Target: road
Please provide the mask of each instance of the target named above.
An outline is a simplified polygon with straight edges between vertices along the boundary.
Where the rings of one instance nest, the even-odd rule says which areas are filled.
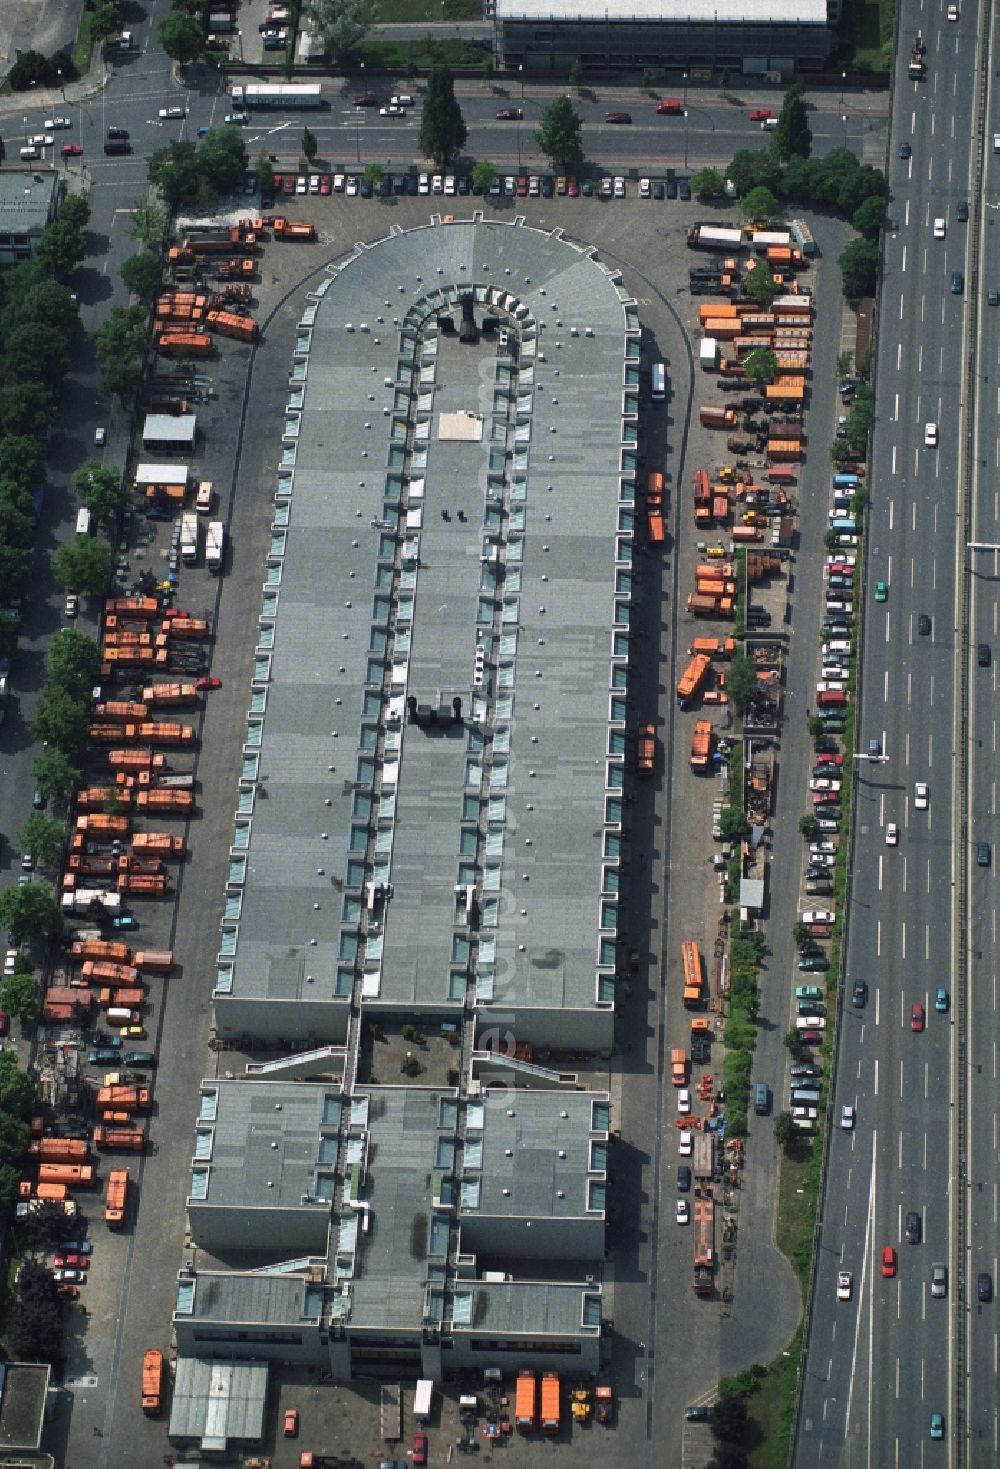
[[[962,830],[958,708],[967,641],[963,605],[964,526],[955,511],[964,468],[966,356],[976,303],[948,288],[953,271],[963,272],[970,290],[969,253],[977,223],[975,105],[976,17],[969,8],[956,25],[907,5],[900,24],[904,40],[921,26],[928,49],[926,82],[909,81],[905,46],[897,63],[890,172],[892,230],[885,250],[867,560],[867,580],[888,583],[888,602],[868,598],[863,629],[863,693],[856,745],[879,740],[886,763],[857,762],[847,967],[833,1117],[844,1103],[858,1108],[857,1128],[831,1133],[824,1213],[795,1463],[832,1466],[945,1463],[954,1434],[955,1338],[965,1325],[956,1287],[958,1144],[956,1065],[963,1017],[994,1078],[995,992],[971,976],[966,995],[954,993],[962,866],[970,860],[969,834]],[[994,1421],[995,1361],[977,1340],[973,1345],[968,1411]],[[980,925],[994,921],[985,889],[989,873],[974,880],[970,897]],[[931,1298],[930,1275],[934,1261],[949,1267],[948,1298]],[[970,743],[974,750],[996,715],[976,704]],[[854,1273],[853,1299],[838,1303],[835,1279],[840,1268]],[[903,1221],[910,1210],[919,1214],[921,1243],[906,1243]],[[944,1414],[947,1441],[932,1444],[928,1433],[932,1412]],[[850,1006],[851,984],[861,978],[870,986],[866,1008]],[[899,1269],[890,1279],[881,1270],[885,1246],[896,1249]],[[914,808],[914,784],[929,783],[929,810]],[[973,221],[963,225],[955,215],[959,200],[972,200]],[[975,787],[993,772],[974,774],[970,802],[978,812],[983,793]],[[980,1140],[980,1179],[996,1174]],[[925,445],[926,423],[938,423],[938,447]],[[927,1025],[915,1032],[911,1007],[922,1005]],[[887,845],[888,824],[899,826],[899,845]],[[945,218],[945,238],[933,238],[934,219]],[[939,986],[948,994],[943,1014],[934,1007]],[[995,459],[995,417],[990,414],[991,462]],[[995,1091],[981,1103],[995,1117]],[[904,140],[912,145],[911,159],[897,156]],[[996,1248],[995,1212],[987,1228]],[[996,811],[988,784],[985,809]]]

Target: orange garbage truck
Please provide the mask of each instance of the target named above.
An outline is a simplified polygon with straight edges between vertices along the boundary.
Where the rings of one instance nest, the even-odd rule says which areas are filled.
[[[515,1410],[515,1425],[519,1432],[526,1433],[533,1431],[537,1426],[537,1375],[532,1369],[521,1369],[518,1374],[516,1385]]]

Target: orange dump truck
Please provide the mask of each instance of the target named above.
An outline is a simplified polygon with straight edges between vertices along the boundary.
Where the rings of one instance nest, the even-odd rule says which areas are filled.
[[[97,1104],[100,1109],[113,1109],[117,1111],[148,1111],[152,1105],[152,1092],[150,1088],[131,1085],[117,1085],[98,1088]]]
[[[141,1127],[111,1126],[102,1124],[95,1127],[93,1133],[93,1141],[96,1148],[106,1151],[121,1151],[142,1152],[146,1145],[146,1133]]]
[[[551,1372],[544,1372],[541,1381],[541,1425],[543,1433],[558,1434],[560,1426],[560,1383],[558,1374]]]
[[[520,1369],[516,1382],[515,1413],[515,1425],[518,1431],[525,1433],[533,1431],[537,1426],[537,1380],[535,1372],[529,1369]]]
[[[73,941],[70,947],[70,953],[73,958],[79,960],[101,960],[116,963],[128,963],[132,955],[129,946],[121,942],[99,939],[85,939]]]
[[[168,889],[168,879],[164,873],[149,873],[128,872],[118,875],[116,887],[119,894],[126,893],[136,896],[155,897],[165,896]]]
[[[171,619],[167,625],[171,639],[203,639],[208,637],[208,625],[206,620],[191,618],[177,618]]]
[[[194,727],[169,721],[139,723],[137,737],[142,740],[154,745],[177,745],[191,742],[194,737]]]
[[[185,855],[186,845],[183,837],[159,832],[137,833],[131,840],[131,849],[134,854],[153,855],[164,858],[180,859]]]
[[[734,655],[736,646],[734,637],[696,637],[688,649],[689,656],[704,654],[711,658],[728,659]]]
[[[135,596],[131,597],[108,599],[105,603],[105,613],[112,615],[130,617],[148,620],[157,616],[160,610],[159,603],[156,598]]]
[[[147,709],[144,703],[125,701],[111,701],[99,703],[94,706],[93,714],[97,720],[126,720],[145,719],[147,715]]]
[[[314,225],[307,221],[300,221],[292,222],[282,217],[274,219],[273,228],[273,236],[277,240],[309,242],[315,239],[316,234]]]
[[[120,1228],[124,1224],[128,1200],[128,1195],[130,1178],[127,1169],[114,1169],[109,1173],[105,1203],[105,1219],[109,1228]]]
[[[781,401],[801,402],[805,399],[806,387],[805,378],[797,375],[788,377],[782,377],[766,387],[765,396],[768,401]]]
[[[645,724],[638,730],[637,757],[637,770],[642,775],[648,775],[653,773],[655,764],[655,729],[653,724]]]
[[[691,659],[678,682],[676,688],[677,703],[682,707],[689,703],[701,688],[708,675],[712,659],[702,654],[698,654]]]
[[[144,1413],[151,1416],[159,1413],[162,1408],[163,1389],[165,1372],[165,1364],[163,1352],[151,1348],[144,1353],[142,1368],[142,1389],[141,1406]]]
[[[161,949],[145,949],[137,952],[135,956],[136,967],[144,971],[155,973],[169,973],[173,965],[173,950]]]
[[[714,1199],[709,1195],[695,1196],[692,1209],[694,1230],[693,1288],[696,1294],[707,1295],[712,1293],[714,1286],[715,1256],[714,1247]]]
[[[82,966],[82,973],[84,978],[93,984],[115,987],[136,985],[139,979],[138,970],[129,964],[104,960],[86,960]]]
[[[136,806],[138,810],[153,812],[158,814],[173,813],[185,815],[194,809],[194,797],[191,791],[171,789],[146,789],[136,792]]]
[[[209,311],[205,318],[206,326],[222,335],[249,342],[255,341],[259,334],[258,324],[252,318],[225,311]]]
[[[157,335],[156,340],[157,350],[166,355],[186,353],[196,357],[209,356],[213,348],[213,339],[209,334],[197,332],[165,332]]]
[[[112,836],[123,836],[129,832],[129,819],[124,815],[110,815],[97,812],[92,814],[77,816],[75,831]],[[108,791],[105,799],[115,798],[123,800],[121,793]],[[127,804],[127,796],[123,802]]]
[[[166,683],[145,687],[142,691],[143,700],[151,707],[189,705],[197,702],[197,690],[194,683]]]
[[[696,722],[692,740],[690,766],[697,773],[705,773],[710,767],[712,749],[713,729],[711,722],[707,720],[700,720]]]
[[[108,755],[109,763],[112,769],[130,771],[157,769],[162,769],[165,764],[165,756],[161,753],[155,753],[151,750],[137,749],[119,749],[109,751]]]
[[[87,1159],[89,1151],[87,1138],[66,1138],[44,1137],[31,1141],[28,1151],[29,1157],[47,1163],[82,1163]]]
[[[62,1163],[42,1162],[39,1166],[39,1184],[60,1184],[70,1187],[91,1187],[95,1182],[95,1170],[92,1165],[81,1163]]]
[[[683,1048],[672,1048],[671,1053],[671,1079],[674,1086],[681,1087],[685,1085],[687,1080],[687,1057]]]
[[[704,970],[699,948],[696,942],[686,939],[681,946],[683,989],[683,1004],[688,1007],[701,1006],[704,996]]]
[[[123,986],[118,988],[110,987],[101,988],[97,993],[98,1002],[102,1008],[109,1009],[134,1010],[140,1008],[145,1002],[146,997],[144,989],[138,986],[132,987]]]

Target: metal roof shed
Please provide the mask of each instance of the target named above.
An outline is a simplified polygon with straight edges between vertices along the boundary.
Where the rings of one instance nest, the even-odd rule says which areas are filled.
[[[189,465],[148,462],[137,464],[135,482],[137,486],[153,485],[186,484],[190,474]]]
[[[182,1358],[177,1361],[169,1427],[169,1438],[182,1441],[197,1440],[203,1452],[225,1452],[233,1442],[259,1443],[263,1438],[269,1369],[267,1363]]]
[[[164,449],[169,452],[193,450],[195,442],[197,417],[193,414],[172,415],[168,414],[148,414],[145,419],[142,440],[144,449]]]

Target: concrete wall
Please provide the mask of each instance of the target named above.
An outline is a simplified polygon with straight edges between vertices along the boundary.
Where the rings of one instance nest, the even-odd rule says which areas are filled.
[[[189,1198],[187,1207],[191,1236],[196,1245],[223,1261],[248,1251],[285,1260],[307,1255],[326,1255],[330,1214],[330,1204],[280,1208],[256,1208],[214,1204]]]

